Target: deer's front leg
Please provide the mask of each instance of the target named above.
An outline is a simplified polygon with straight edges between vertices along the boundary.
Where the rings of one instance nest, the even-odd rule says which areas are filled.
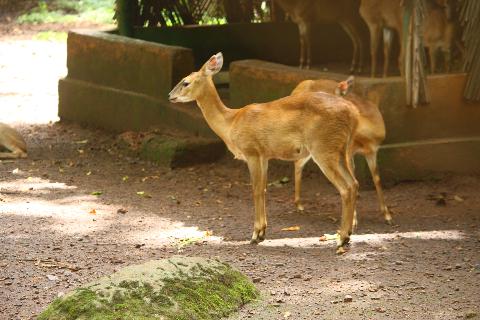
[[[257,244],[265,239],[265,235],[267,224],[265,201],[266,186],[267,182],[268,161],[263,159],[260,157],[253,157],[247,159],[248,166],[250,173],[253,192],[255,211],[254,229],[251,241],[252,244]]]
[[[294,200],[296,206],[299,211],[303,211],[304,207],[301,200],[301,190],[302,172],[305,165],[308,161],[310,159],[310,155],[309,157],[302,159],[297,160],[294,162],[295,166],[295,171],[294,169],[295,177],[295,196]]]

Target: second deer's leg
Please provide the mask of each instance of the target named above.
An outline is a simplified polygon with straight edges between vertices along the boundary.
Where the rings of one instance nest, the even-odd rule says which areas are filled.
[[[252,244],[256,244],[264,240],[267,224],[265,200],[266,186],[267,181],[268,161],[260,157],[247,158],[247,162],[250,173],[253,192],[255,212],[254,229],[251,241]]]
[[[303,211],[304,209],[303,205],[301,202],[301,190],[302,172],[305,165],[309,160],[310,156],[309,157],[302,159],[297,160],[294,162],[295,166],[295,172],[294,170],[295,176],[295,204],[298,210]]]
[[[372,177],[376,190],[378,198],[380,205],[381,212],[383,213],[385,220],[388,224],[392,224],[392,218],[387,206],[386,205],[381,184],[377,163],[377,151],[375,151],[364,155],[371,173]]]
[[[368,26],[369,28],[370,36],[371,44],[370,42],[371,63],[371,77],[375,77],[377,61],[378,44],[380,37],[380,33],[381,29],[379,25],[375,24],[369,24]]]

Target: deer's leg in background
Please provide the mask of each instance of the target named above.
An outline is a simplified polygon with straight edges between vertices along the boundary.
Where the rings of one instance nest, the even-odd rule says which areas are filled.
[[[250,173],[253,192],[255,211],[254,229],[251,241],[252,244],[257,244],[265,239],[265,233],[267,225],[265,198],[267,177],[268,165],[268,161],[259,156],[247,158],[248,169]]]
[[[383,34],[384,54],[384,62],[383,77],[387,77],[389,68],[389,64],[391,55],[391,48],[394,36],[394,31],[388,28],[383,28]]]
[[[295,204],[298,210],[302,211],[304,210],[304,206],[301,202],[301,192],[302,172],[304,167],[306,163],[310,160],[310,156],[303,159],[296,160],[294,163],[295,167],[294,173],[295,175]]]
[[[379,26],[375,24],[369,24],[368,26],[370,34],[370,43],[371,65],[371,77],[375,77],[376,71],[378,46],[379,40],[381,36],[380,34],[381,30],[380,26]]]
[[[392,218],[388,208],[386,205],[382,188],[381,181],[378,169],[377,162],[377,151],[373,151],[364,155],[371,173],[372,177],[376,190],[380,206],[380,209],[384,216],[386,223],[392,225]]]
[[[362,61],[361,53],[362,47],[360,43],[361,41],[359,37],[358,31],[348,22],[342,22],[341,25],[350,38],[352,42],[353,48],[353,53],[351,65],[350,69],[350,73],[354,73],[357,69],[357,66],[361,71],[361,59]]]

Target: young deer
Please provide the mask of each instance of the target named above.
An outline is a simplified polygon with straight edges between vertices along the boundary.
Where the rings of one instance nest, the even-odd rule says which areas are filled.
[[[310,68],[311,62],[311,46],[312,30],[315,23],[339,23],[351,39],[353,46],[353,57],[350,72],[361,71],[364,51],[362,39],[360,31],[363,27],[363,23],[358,11],[358,3],[354,0],[276,0],[277,4],[291,17],[292,21],[298,25],[300,45],[300,67]]]
[[[227,108],[220,99],[211,77],[222,69],[223,57],[221,53],[217,53],[208,60],[200,70],[189,75],[179,82],[169,94],[169,100],[174,103],[196,101],[210,127],[223,141],[236,158],[247,162],[252,182],[255,210],[254,228],[251,243],[258,243],[264,240],[267,224],[265,201],[268,163],[269,159],[277,159],[295,161],[312,157],[327,177],[340,193],[342,201],[342,219],[337,242],[338,252],[342,252],[344,244],[348,243],[353,226],[353,216],[357,197],[358,183],[354,177],[351,159],[353,148],[353,135],[356,130],[359,114],[352,102],[323,92],[307,93],[287,97],[267,103],[251,104],[239,109]]]
[[[336,81],[323,79],[315,80],[305,80],[298,84],[296,88],[292,91],[292,95],[302,94],[306,92],[315,92],[319,91],[330,92],[334,92],[339,95],[352,102],[359,112],[359,120],[353,138],[353,154],[358,153],[364,156],[368,164],[377,193],[381,210],[387,223],[392,224],[392,217],[385,203],[377,165],[377,153],[380,145],[385,137],[385,127],[383,118],[377,106],[369,100],[362,98],[355,94],[348,92],[354,81],[353,77],[350,77],[345,81],[338,83]],[[295,204],[300,211],[304,209],[300,198],[301,187],[302,171],[309,158],[306,158],[295,161]],[[356,217],[353,224],[356,225]]]
[[[427,9],[427,13],[424,20],[423,33],[424,46],[428,49],[430,60],[430,70],[432,74],[435,73],[437,64],[436,62],[437,58],[437,53],[440,49],[444,56],[445,73],[450,71],[451,55],[451,50],[454,43],[455,33],[455,26],[454,22],[450,21],[447,16],[448,4],[448,0],[436,0],[435,2],[431,1],[426,1]]]
[[[26,143],[23,138],[16,130],[5,124],[0,123],[0,159],[4,159],[27,158],[27,152]]]

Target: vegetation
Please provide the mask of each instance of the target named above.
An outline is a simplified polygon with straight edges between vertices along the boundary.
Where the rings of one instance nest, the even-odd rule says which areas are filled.
[[[228,315],[243,305],[257,298],[258,292],[252,283],[242,274],[226,265],[220,265],[216,267],[208,267],[197,263],[188,274],[180,271],[170,277],[163,279],[161,285],[156,280],[123,280],[116,285],[101,286],[97,289],[95,285],[77,290],[65,297],[57,299],[39,316],[39,320],[54,320],[84,319],[95,320],[136,319],[148,320],[152,319],[178,320],[201,319],[220,319]]]
[[[44,0],[40,0],[37,6],[25,13],[19,16],[17,20],[19,23],[30,24],[57,23],[71,23],[85,21],[96,23],[113,23],[114,10],[115,4],[115,0],[52,0],[48,1]]]

